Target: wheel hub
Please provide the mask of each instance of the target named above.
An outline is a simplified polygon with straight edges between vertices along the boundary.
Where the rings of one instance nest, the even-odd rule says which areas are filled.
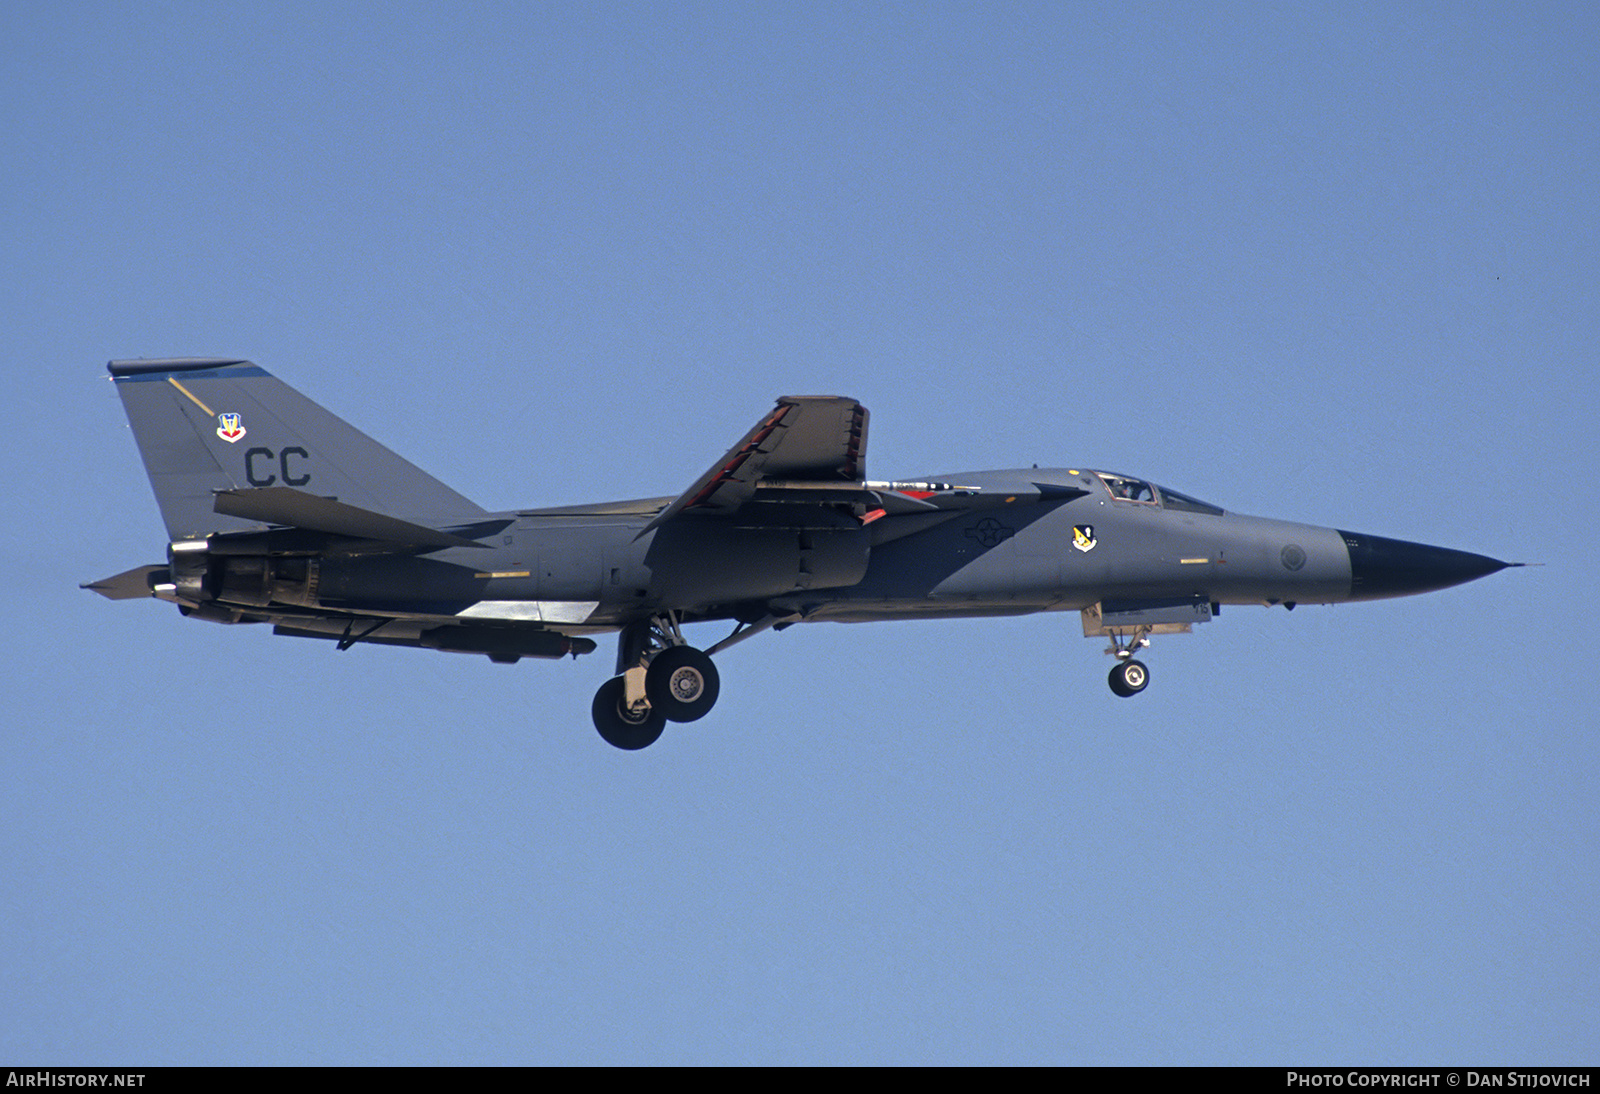
[[[678,669],[671,674],[668,683],[671,694],[679,702],[690,703],[698,699],[704,690],[704,681],[702,675],[695,668],[685,666]]]

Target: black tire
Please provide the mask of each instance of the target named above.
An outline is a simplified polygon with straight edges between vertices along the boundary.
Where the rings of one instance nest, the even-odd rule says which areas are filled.
[[[1144,664],[1136,660],[1129,660],[1118,663],[1110,672],[1108,682],[1112,691],[1120,697],[1130,697],[1144,690],[1149,683],[1149,672]]]
[[[592,705],[592,715],[597,731],[607,743],[624,750],[636,750],[644,748],[655,742],[662,734],[667,719],[654,707],[639,715],[634,714],[623,707],[624,681],[620,676],[607,681],[597,692]]]
[[[698,720],[708,714],[717,700],[720,689],[719,675],[710,657],[701,651],[687,646],[675,646],[658,653],[649,663],[646,679],[646,693],[654,710],[661,711],[667,720],[680,723]]]

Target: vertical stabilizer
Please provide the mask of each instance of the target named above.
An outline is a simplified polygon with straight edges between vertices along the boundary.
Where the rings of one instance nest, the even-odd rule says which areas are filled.
[[[483,515],[483,509],[250,362],[224,359],[114,360],[108,367],[124,405],[168,531],[174,540],[260,526],[246,519],[218,514],[214,508],[215,491],[283,486],[434,527],[473,520]]]

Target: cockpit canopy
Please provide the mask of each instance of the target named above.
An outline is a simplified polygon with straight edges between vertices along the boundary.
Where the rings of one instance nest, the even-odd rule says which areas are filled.
[[[1129,476],[1106,472],[1094,472],[1113,499],[1118,501],[1158,506],[1173,510],[1221,516],[1225,511],[1218,507],[1170,489]]]

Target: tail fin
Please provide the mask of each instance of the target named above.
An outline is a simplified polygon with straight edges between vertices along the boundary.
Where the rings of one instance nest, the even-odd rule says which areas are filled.
[[[113,360],[108,366],[130,422],[167,529],[174,540],[258,526],[256,522],[216,512],[215,493],[220,490],[286,486],[370,510],[435,526],[478,519],[484,510],[250,362],[224,359]]]

